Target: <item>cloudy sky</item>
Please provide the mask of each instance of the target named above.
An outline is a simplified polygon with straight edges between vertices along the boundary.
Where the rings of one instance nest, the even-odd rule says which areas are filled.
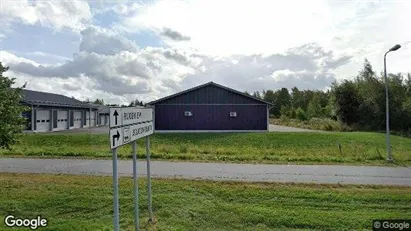
[[[366,1],[268,0],[198,0],[114,1],[96,0],[92,1],[32,0],[0,0],[0,61],[10,68],[6,76],[17,78],[17,85],[27,84],[27,89],[64,94],[82,99],[102,98],[108,103],[126,103],[136,98],[147,102],[201,84],[212,81],[243,91],[297,87],[303,89],[325,89],[330,83],[356,75],[366,57],[377,71],[383,71],[383,53],[397,43],[402,45],[401,49],[388,55],[388,72],[411,72],[411,31],[409,27],[411,7],[411,1]]]

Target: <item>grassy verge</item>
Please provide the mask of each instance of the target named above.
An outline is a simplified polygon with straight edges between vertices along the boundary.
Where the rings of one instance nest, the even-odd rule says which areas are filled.
[[[146,183],[142,178],[139,182],[140,191],[139,204],[141,227],[153,230],[266,230],[274,229],[345,230],[371,229],[372,219],[388,219],[411,218],[411,187],[356,186],[287,184],[273,183],[259,184],[178,180],[167,180],[157,179],[153,180],[153,206],[157,223],[148,225],[146,221],[148,217],[146,205]],[[49,226],[41,230],[112,230],[112,177],[17,174],[0,174],[0,215],[12,214],[18,217],[34,217],[39,214],[48,219]],[[133,205],[132,182],[131,178],[120,178],[120,221],[122,230],[133,230]],[[0,222],[0,228],[5,231],[3,217]]]
[[[351,133],[331,133],[259,133],[179,134],[154,134],[151,138],[152,159],[159,159],[199,161],[218,161],[260,163],[288,163],[317,164],[357,164],[376,165],[385,164],[385,134],[355,132]],[[14,147],[13,151],[0,150],[0,155],[7,156],[35,156],[52,157],[56,156],[96,158],[111,158],[108,135],[76,134],[26,134],[21,143]],[[392,136],[393,156],[398,164],[411,165],[411,139],[396,136]],[[131,145],[126,145],[118,149],[119,157],[124,158],[131,158]],[[143,157],[145,152],[144,139],[138,141],[138,157]]]
[[[352,128],[340,122],[329,119],[315,118],[309,119],[311,120],[302,121],[297,119],[283,118],[275,119],[277,118],[271,118],[270,121],[271,124],[286,126],[315,130],[332,131],[352,131]]]

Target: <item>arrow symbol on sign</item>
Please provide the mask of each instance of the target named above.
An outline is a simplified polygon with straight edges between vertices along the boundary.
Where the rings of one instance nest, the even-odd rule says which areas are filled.
[[[113,148],[115,145],[115,141],[117,138],[117,142],[118,141],[120,137],[120,134],[117,129],[117,134],[116,134],[112,136],[113,144]]]
[[[119,114],[118,113],[116,109],[113,114],[113,115],[115,118],[115,125],[117,125],[118,121],[117,123],[117,118]]]

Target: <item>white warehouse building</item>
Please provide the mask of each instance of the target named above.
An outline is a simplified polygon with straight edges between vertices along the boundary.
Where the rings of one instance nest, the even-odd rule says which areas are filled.
[[[98,126],[97,119],[99,116],[99,107],[94,105],[88,104],[66,96],[50,93],[41,92],[23,89],[22,91],[23,97],[22,104],[30,107],[32,109],[22,114],[27,120],[26,131],[40,132],[58,131],[71,129]]]

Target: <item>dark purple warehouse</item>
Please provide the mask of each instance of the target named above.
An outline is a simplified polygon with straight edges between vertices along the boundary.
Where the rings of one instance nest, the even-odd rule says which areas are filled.
[[[269,107],[271,104],[260,99],[218,84],[212,82],[207,83],[155,101],[148,103],[154,110],[154,125],[156,131],[252,131],[268,131],[269,119]]]

